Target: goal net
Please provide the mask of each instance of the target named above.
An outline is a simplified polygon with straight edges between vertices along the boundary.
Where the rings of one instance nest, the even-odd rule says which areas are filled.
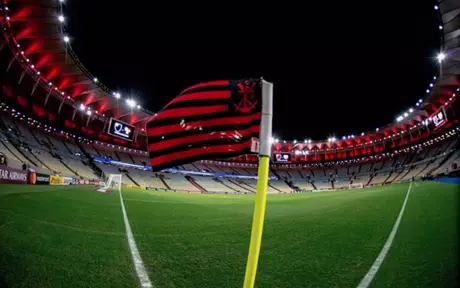
[[[122,175],[120,174],[109,174],[109,176],[105,182],[105,185],[97,190],[97,191],[102,192],[106,192],[109,190],[116,190],[121,191],[122,177]]]
[[[349,184],[349,189],[357,189],[362,188],[364,187],[362,183],[351,183],[353,184]]]

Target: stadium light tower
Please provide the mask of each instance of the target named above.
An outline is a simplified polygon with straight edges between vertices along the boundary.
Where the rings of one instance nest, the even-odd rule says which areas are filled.
[[[136,102],[132,99],[127,99],[126,101],[127,105],[131,108],[134,108],[136,106]]]
[[[127,106],[128,105],[131,117],[131,121],[133,118],[133,109],[136,108],[137,104],[135,100],[131,99],[127,99],[126,102]]]
[[[441,63],[446,57],[446,55],[442,52],[441,52],[437,55],[437,59],[439,63],[440,62]]]
[[[440,73],[439,74],[441,79],[442,77],[442,63],[445,59],[446,58],[446,54],[442,52],[441,52],[437,55],[436,59],[437,58],[439,65],[440,69]]]
[[[116,99],[116,115],[119,115],[120,113],[119,99],[121,98],[121,94],[118,92],[113,92],[113,94]]]

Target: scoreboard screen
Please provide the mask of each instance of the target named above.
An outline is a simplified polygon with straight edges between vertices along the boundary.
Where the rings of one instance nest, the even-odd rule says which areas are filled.
[[[291,159],[291,154],[289,153],[274,153],[274,162],[277,163],[289,163]]]
[[[435,126],[435,129],[439,128],[445,124],[446,122],[447,124],[447,117],[444,109],[442,108],[435,113],[431,116],[432,121],[434,126]]]
[[[108,134],[118,138],[132,142],[134,138],[135,126],[126,123],[118,120],[114,118],[111,118],[109,126]]]

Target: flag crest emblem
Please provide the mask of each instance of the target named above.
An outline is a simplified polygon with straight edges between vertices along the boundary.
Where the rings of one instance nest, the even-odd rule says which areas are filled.
[[[253,110],[257,108],[257,106],[261,100],[260,97],[257,97],[256,90],[259,87],[256,87],[257,83],[253,81],[247,80],[243,80],[245,81],[240,81],[236,84],[238,89],[236,99],[237,103],[233,103],[235,111],[246,114]]]

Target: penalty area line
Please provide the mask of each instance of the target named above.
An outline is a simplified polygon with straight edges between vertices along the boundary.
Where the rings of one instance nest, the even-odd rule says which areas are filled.
[[[152,288],[153,286],[146,271],[144,264],[142,260],[133,235],[129,222],[125,208],[123,199],[122,194],[120,188],[119,193],[122,210],[127,238],[135,269],[140,282],[140,287],[145,288]]]
[[[400,224],[412,187],[412,183],[411,181],[406,194],[405,199],[401,208],[400,212],[398,216],[391,232],[386,242],[377,258],[367,273],[358,285],[357,288],[368,288],[377,273],[385,258],[392,244]]]

